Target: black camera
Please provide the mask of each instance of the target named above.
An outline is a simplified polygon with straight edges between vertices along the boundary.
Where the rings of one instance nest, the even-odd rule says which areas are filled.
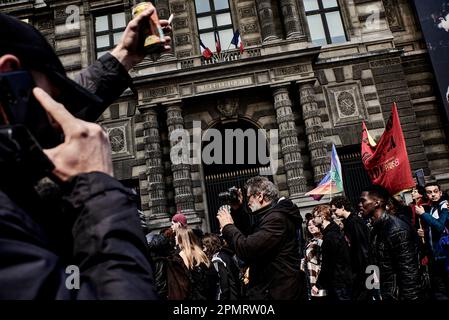
[[[239,204],[239,190],[237,187],[233,186],[226,191],[219,193],[218,197],[219,197],[220,202],[225,205],[230,205]]]

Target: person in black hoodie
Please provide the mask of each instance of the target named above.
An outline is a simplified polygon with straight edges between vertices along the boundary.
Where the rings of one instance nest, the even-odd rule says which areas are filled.
[[[351,264],[348,245],[340,228],[333,220],[331,211],[329,205],[317,205],[313,211],[314,221],[320,228],[323,235],[323,240],[321,248],[322,252],[322,260],[321,271],[316,282],[316,286],[312,287],[312,292],[317,294],[320,289],[325,289],[328,295],[328,299],[333,300],[350,300],[352,292],[352,277]]]
[[[304,286],[300,282],[300,260],[296,235],[297,230],[300,226],[300,214],[296,205],[290,200],[283,198],[279,199],[278,191],[275,185],[265,177],[257,176],[248,180],[245,187],[249,207],[253,214],[258,216],[258,223],[252,226],[252,230],[247,237],[235,226],[231,215],[225,206],[218,211],[217,217],[219,221],[223,237],[233,249],[238,257],[246,262],[249,266],[249,281],[247,292],[249,300],[297,300],[301,295],[301,290]]]
[[[365,222],[355,214],[351,203],[345,196],[337,196],[331,200],[330,204],[332,212],[343,221],[344,228],[343,229],[344,234],[348,242],[353,276],[353,286],[352,295],[354,300],[366,300],[370,299],[370,295],[365,285],[365,281],[367,276],[365,272],[368,265],[370,265],[369,248],[369,230]]]

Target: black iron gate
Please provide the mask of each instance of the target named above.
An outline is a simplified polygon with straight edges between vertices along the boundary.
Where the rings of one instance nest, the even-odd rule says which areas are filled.
[[[339,156],[340,161],[342,166],[342,171],[344,188],[346,197],[347,197],[355,207],[358,204],[361,192],[363,188],[371,184],[369,177],[363,165],[361,158],[361,153],[360,146],[349,146],[341,148],[337,151]]]
[[[216,216],[218,209],[223,204],[219,202],[218,194],[229,189],[230,187],[234,186],[243,190],[243,187],[245,183],[249,178],[260,175],[264,175],[273,182],[272,175],[266,173],[270,173],[270,167],[261,167],[257,168],[252,168],[239,170],[223,173],[209,175],[205,177],[205,183],[207,198],[208,209],[211,232],[218,233],[219,231],[219,225]],[[244,204],[246,207],[246,202]]]

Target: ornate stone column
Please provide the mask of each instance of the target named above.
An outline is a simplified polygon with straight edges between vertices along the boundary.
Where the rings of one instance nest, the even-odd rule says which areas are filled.
[[[192,185],[190,165],[189,161],[190,151],[188,155],[184,155],[180,163],[172,163],[171,167],[173,175],[173,184],[175,192],[175,202],[177,209],[184,213],[195,212],[194,198],[192,190]],[[182,115],[181,101],[174,104],[170,104],[167,109],[167,123],[171,149],[172,148],[179,143],[188,143],[185,139],[180,141],[172,141],[171,136],[174,130],[184,130],[184,121]]]
[[[262,30],[262,38],[263,42],[266,42],[279,39],[276,35],[273,12],[271,5],[271,0],[256,0],[257,9],[261,28]]]
[[[283,22],[286,33],[287,39],[294,38],[298,38],[304,35],[304,32],[301,25],[299,12],[295,0],[280,0],[281,12],[282,12]]]
[[[311,162],[314,172],[314,181],[319,182],[326,174],[329,169],[329,163],[326,146],[324,139],[324,130],[322,126],[319,109],[315,97],[314,82],[307,82],[309,83],[300,84],[300,100],[302,107],[303,115],[308,143],[308,147],[310,151],[311,158]]]
[[[167,208],[167,203],[165,190],[164,173],[162,162],[162,156],[158,121],[157,116],[157,112],[154,110],[150,110],[145,113],[145,121],[143,125],[144,129],[145,157],[147,168],[146,173],[148,185],[150,216],[151,219],[156,218],[163,218],[168,217]]]
[[[281,141],[281,148],[284,161],[284,166],[287,177],[287,183],[291,197],[306,191],[306,182],[303,171],[303,163],[298,142],[298,135],[292,111],[292,104],[290,99],[287,84],[286,86],[275,88],[273,93],[274,101],[274,107],[276,112],[276,116],[279,129],[279,137]]]

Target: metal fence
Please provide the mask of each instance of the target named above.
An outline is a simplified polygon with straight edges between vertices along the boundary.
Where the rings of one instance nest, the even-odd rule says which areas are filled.
[[[350,200],[352,204],[356,207],[359,201],[360,195],[363,188],[371,184],[369,177],[363,165],[361,158],[361,154],[358,150],[354,152],[344,153],[339,154],[340,161],[342,166],[343,181],[345,193],[346,197]]]

